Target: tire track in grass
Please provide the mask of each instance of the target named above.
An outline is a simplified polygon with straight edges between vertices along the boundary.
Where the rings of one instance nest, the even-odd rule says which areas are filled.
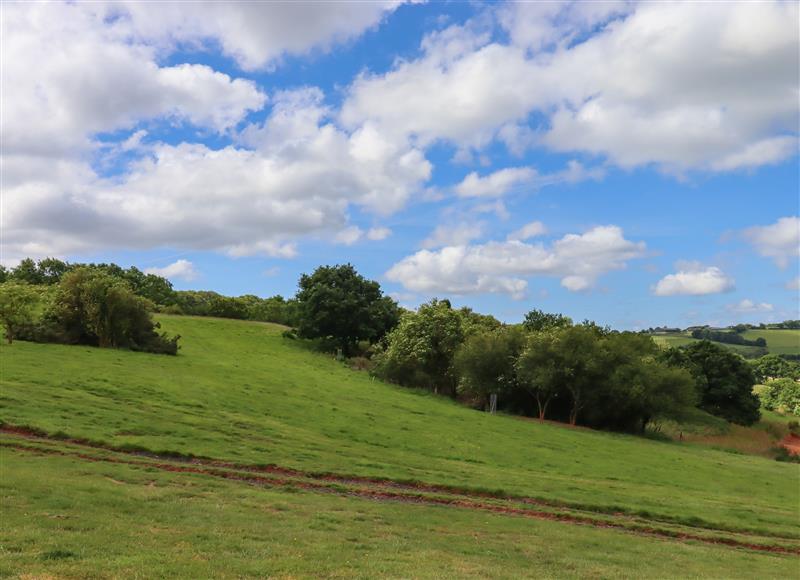
[[[340,476],[332,474],[317,474],[276,466],[253,466],[203,458],[166,456],[143,451],[125,451],[94,443],[69,438],[49,437],[29,429],[2,425],[0,431],[16,441],[0,443],[4,447],[39,455],[56,455],[90,461],[157,469],[162,471],[214,477],[256,486],[274,488],[293,488],[318,493],[325,493],[386,502],[395,502],[478,510],[501,514],[618,530],[639,535],[677,541],[690,541],[781,554],[800,555],[800,547],[765,543],[715,535],[703,535],[677,524],[673,530],[663,526],[663,522],[638,518],[639,522],[626,515],[601,513],[602,517],[589,516],[567,506],[548,505],[533,498],[502,497],[483,491],[472,492],[445,486],[399,482],[375,478]],[[794,538],[767,537],[754,533],[744,532],[759,540],[779,539],[790,540]],[[732,533],[725,529],[700,528],[709,532]],[[21,440],[28,440],[41,446],[24,445]],[[527,505],[534,505],[550,509],[535,509]]]

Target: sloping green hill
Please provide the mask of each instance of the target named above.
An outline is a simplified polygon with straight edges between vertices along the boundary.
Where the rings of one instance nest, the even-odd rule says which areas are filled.
[[[620,514],[678,526],[791,538],[800,536],[797,524],[798,466],[758,458],[620,435],[575,429],[473,411],[436,396],[387,385],[351,370],[327,356],[310,352],[302,343],[281,338],[281,327],[266,324],[183,317],[160,317],[165,330],[183,335],[181,352],[177,357],[70,346],[17,343],[0,347],[2,391],[0,417],[6,424],[31,427],[111,446],[184,453],[247,464],[273,464],[302,471],[302,482],[320,472],[408,480],[478,490],[492,490],[546,501],[544,505],[593,514]],[[87,458],[89,450],[72,456]],[[38,453],[55,453],[43,447]]]
[[[800,330],[776,329],[755,330],[747,330],[741,335],[748,340],[754,340],[758,338],[764,338],[767,342],[766,352],[770,354],[785,354],[800,355]],[[659,333],[651,335],[657,344],[673,347],[684,346],[698,341],[685,332],[680,333]],[[754,358],[765,354],[765,349],[761,347],[739,345],[726,343],[715,342],[715,344],[728,348],[748,358]]]
[[[770,354],[783,354],[800,355],[800,330],[780,329],[766,329],[764,330],[756,329],[743,332],[743,338],[750,340],[754,340],[758,338],[764,338],[767,342],[767,347]]]

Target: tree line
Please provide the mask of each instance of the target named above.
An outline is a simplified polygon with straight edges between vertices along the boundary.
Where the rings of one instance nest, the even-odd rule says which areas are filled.
[[[0,288],[0,311],[9,341],[15,338],[176,353],[178,338],[160,334],[149,312],[156,311],[278,322],[294,328],[284,336],[317,340],[322,347],[359,361],[376,376],[402,386],[429,390],[477,408],[485,408],[493,397],[501,411],[618,431],[641,432],[654,422],[666,418],[678,418],[693,406],[736,423],[751,424],[759,419],[759,399],[751,392],[757,378],[784,376],[796,370],[797,364],[775,357],[764,357],[759,365],[751,365],[738,354],[705,340],[677,349],[662,349],[647,334],[616,331],[587,320],[577,323],[562,314],[531,310],[520,324],[504,324],[492,316],[453,306],[448,300],[433,299],[414,311],[404,310],[382,291],[379,284],[360,275],[352,265],[322,266],[300,278],[295,298],[227,297],[204,291],[177,291],[163,278],[110,264],[69,264],[50,259],[36,263],[29,259],[10,272]],[[9,312],[23,313],[16,320]],[[40,312],[34,324],[34,311]]]

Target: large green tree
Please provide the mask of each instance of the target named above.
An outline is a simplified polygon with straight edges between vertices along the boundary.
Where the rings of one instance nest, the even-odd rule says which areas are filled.
[[[755,379],[752,368],[744,358],[726,348],[705,340],[676,349],[667,350],[664,356],[672,365],[682,366],[691,372],[695,378],[699,399],[698,406],[703,410],[737,424],[751,425],[760,419],[759,401],[753,390]]]
[[[299,282],[299,290],[296,296],[298,308],[298,333],[303,338],[331,338],[347,355],[360,340],[375,342],[381,338],[398,323],[399,308],[392,298],[384,296],[378,283],[360,276],[351,264],[333,266],[321,266],[309,275],[303,275]]]
[[[460,313],[452,308],[449,301],[434,299],[428,303],[421,305],[417,311],[404,313],[397,327],[386,336],[386,348],[375,357],[375,371],[379,376],[406,386],[425,388],[440,393],[452,396],[456,395],[457,377],[453,364],[456,350],[464,339],[463,319]]]
[[[454,367],[459,379],[458,390],[478,399],[484,407],[489,396],[494,394],[499,396],[513,391],[517,386],[515,363],[524,343],[523,333],[516,327],[501,327],[493,330],[487,330],[469,335],[456,351],[454,359]]]

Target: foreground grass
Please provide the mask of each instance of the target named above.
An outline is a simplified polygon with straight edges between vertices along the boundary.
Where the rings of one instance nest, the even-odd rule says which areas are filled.
[[[755,457],[742,456],[686,445],[662,443],[628,436],[569,429],[511,417],[488,416],[437,397],[388,386],[280,337],[280,327],[254,323],[180,317],[161,317],[165,330],[183,335],[181,355],[173,357],[79,347],[17,343],[0,349],[1,420],[14,424],[24,424],[116,445],[133,445],[253,463],[274,463],[306,470],[369,475],[506,491],[603,509],[652,514],[681,521],[706,522],[717,526],[798,535],[798,467]]]
[[[334,577],[503,578],[550,577],[609,578],[635,575],[639,577],[788,578],[797,574],[797,557],[654,539],[616,531],[447,508],[386,503],[326,495],[259,488],[187,474],[171,474],[138,467],[80,462],[72,458],[29,455],[5,448],[0,451],[0,497],[3,516],[0,526],[0,576],[105,578],[208,577]]]

